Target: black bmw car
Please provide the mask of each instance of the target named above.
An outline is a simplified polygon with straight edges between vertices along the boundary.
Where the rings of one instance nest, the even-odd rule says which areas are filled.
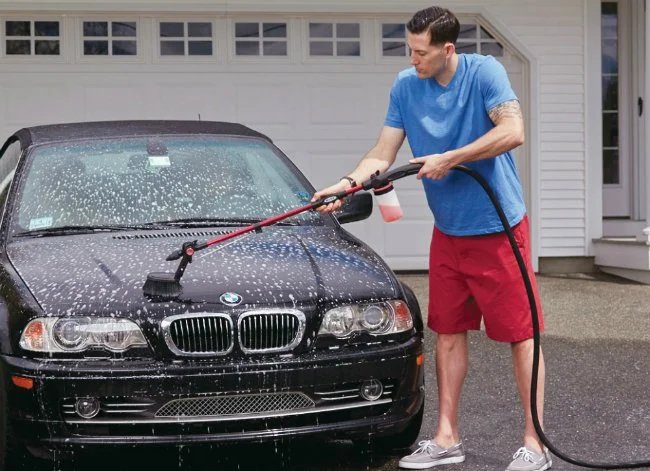
[[[143,289],[150,273],[174,272],[178,264],[165,259],[186,242],[212,239],[307,203],[315,189],[267,136],[233,123],[166,121],[127,121],[51,125],[20,129],[0,149],[0,379],[0,458],[13,446],[25,447],[35,454],[72,447],[100,445],[181,444],[269,440],[317,434],[378,442],[397,447],[407,446],[418,436],[423,412],[422,322],[416,297],[371,249],[342,228],[341,223],[367,218],[373,206],[369,194],[349,197],[341,213],[332,216],[310,211],[197,252],[185,270],[178,293],[154,295]]]

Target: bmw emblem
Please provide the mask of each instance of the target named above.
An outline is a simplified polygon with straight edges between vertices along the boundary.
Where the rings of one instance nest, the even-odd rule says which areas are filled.
[[[236,306],[240,304],[242,302],[243,298],[239,294],[231,292],[227,292],[223,294],[219,298],[221,302],[222,303],[229,306]]]

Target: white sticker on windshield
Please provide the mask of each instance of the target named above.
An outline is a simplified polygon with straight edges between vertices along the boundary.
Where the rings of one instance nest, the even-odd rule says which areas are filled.
[[[29,226],[29,230],[33,230],[51,227],[53,222],[53,218],[51,217],[45,217],[41,218],[35,218],[30,220]]]
[[[150,156],[148,157],[150,166],[161,167],[166,167],[170,166],[170,161],[169,156]]]

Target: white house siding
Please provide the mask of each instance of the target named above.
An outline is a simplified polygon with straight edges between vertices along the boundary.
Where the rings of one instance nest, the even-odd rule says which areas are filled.
[[[89,66],[73,59],[59,69],[26,63],[8,70],[0,60],[0,128],[4,135],[20,126],[48,122],[107,118],[106,110],[111,109],[111,118],[155,118],[166,117],[195,119],[200,111],[202,119],[239,120],[265,132],[299,165],[316,186],[327,184],[334,177],[350,168],[374,142],[383,120],[390,82],[403,64],[345,66],[345,73],[339,73],[331,66],[310,65],[311,80],[300,80],[295,73],[305,70],[290,61],[279,69],[265,67],[262,75],[255,63],[238,63],[215,73],[213,66],[192,65],[188,70],[144,60],[138,64],[138,75],[131,75],[134,65],[129,63]],[[594,0],[491,0],[482,2],[454,0],[443,3],[462,16],[479,15],[494,26],[502,41],[519,48],[528,65],[511,61],[509,71],[525,84],[520,93],[532,94],[525,102],[529,119],[528,141],[533,157],[523,178],[529,190],[535,256],[587,256],[591,237],[587,224],[588,196],[585,131],[585,3]],[[428,1],[346,0],[323,1],[291,0],[198,2],[171,0],[155,0],[132,2],[47,1],[35,2],[24,0],[17,2],[0,1],[0,16],[27,10],[30,14],[61,13],[67,23],[83,12],[92,17],[93,12],[139,12],[142,18],[160,17],[193,19],[203,14],[235,16],[263,12],[285,18],[312,16],[340,19],[349,14],[366,21],[366,26],[378,17],[407,19],[413,11],[430,5]],[[374,215],[368,223],[357,223],[354,232],[379,250],[395,268],[425,268],[430,221],[419,185],[415,180],[400,183],[399,196],[407,216],[399,223],[385,226]],[[369,105],[362,109],[346,106],[341,114],[341,106],[361,99]],[[142,37],[151,37],[153,25],[143,21]],[[142,41],[144,56],[153,57],[147,41]],[[278,108],[291,111],[289,118],[270,111]],[[239,74],[234,97],[230,74]],[[64,82],[71,72],[75,74],[74,82]],[[406,148],[400,158],[404,163],[409,155]],[[330,100],[334,89],[340,102]],[[62,40],[74,45],[73,36]]]
[[[537,65],[537,77],[532,77],[538,84],[537,104],[538,141],[537,164],[533,166],[539,172],[532,176],[537,185],[537,211],[534,215],[538,233],[535,237],[538,245],[537,255],[541,257],[568,256],[583,256],[588,255],[590,241],[594,234],[588,234],[587,223],[588,202],[586,190],[587,161],[585,137],[585,85],[586,79],[584,61],[585,39],[585,3],[591,0],[532,1],[503,0],[490,2],[485,8],[491,17],[497,18],[502,25],[523,44]],[[592,155],[596,165],[600,164],[600,155]],[[461,5],[466,2],[454,2],[450,6]]]

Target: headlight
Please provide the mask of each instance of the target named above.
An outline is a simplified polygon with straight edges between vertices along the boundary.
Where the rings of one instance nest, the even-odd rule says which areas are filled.
[[[21,335],[20,346],[24,349],[30,351],[54,353],[69,352],[79,352],[91,348],[102,348],[115,352],[122,352],[134,347],[146,347],[147,343],[140,328],[130,320],[114,318],[94,318],[88,317],[72,318],[38,318],[29,322]]]
[[[332,309],[326,312],[318,335],[325,335],[330,334],[340,338],[349,336],[353,331],[365,331],[375,335],[384,335],[407,331],[413,328],[413,320],[409,309],[406,303],[400,300],[393,300],[384,302],[343,306]]]
[[[81,318],[77,319],[60,319],[53,324],[53,337],[57,344],[68,350],[77,350],[84,347],[89,337],[86,328],[89,323],[88,318]]]

